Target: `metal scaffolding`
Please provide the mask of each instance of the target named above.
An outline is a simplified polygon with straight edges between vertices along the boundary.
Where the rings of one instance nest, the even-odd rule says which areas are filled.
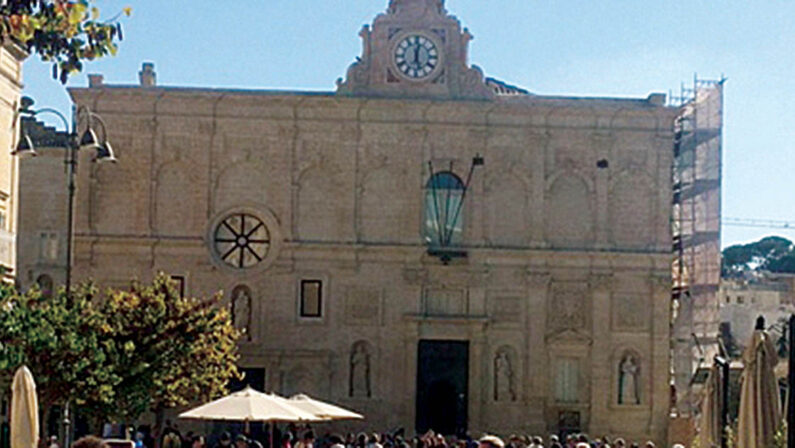
[[[674,287],[673,291],[672,340],[674,385],[676,389],[676,407],[679,412],[688,413],[692,411],[693,401],[690,393],[694,373],[702,363],[718,354],[718,295],[721,257],[720,242],[723,105],[723,87],[726,80],[701,80],[695,77],[692,89],[682,86],[680,97],[671,96],[671,105],[679,108],[675,129],[673,178],[672,223],[674,261],[673,266]]]

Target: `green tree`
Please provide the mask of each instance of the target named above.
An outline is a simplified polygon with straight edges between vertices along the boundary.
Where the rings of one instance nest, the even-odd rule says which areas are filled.
[[[102,306],[102,312],[112,330],[113,344],[112,361],[121,380],[115,387],[117,397],[113,406],[105,411],[105,415],[121,419],[134,419],[147,410],[154,410],[159,417],[164,409],[214,398],[226,392],[226,383],[237,376],[237,342],[239,335],[226,308],[219,306],[220,294],[208,299],[181,297],[172,282],[161,273],[151,285],[134,285],[130,291],[113,291]]]
[[[117,43],[123,38],[121,25],[118,20],[122,14],[129,16],[131,11],[129,7],[110,19],[100,21],[100,11],[95,5],[95,0],[6,0],[0,3],[0,34],[4,40],[13,40],[30,53],[36,53],[45,61],[53,61],[53,76],[65,83],[71,73],[82,70],[84,61],[116,54],[118,48]]]
[[[237,377],[237,342],[239,334],[233,325],[228,310],[220,305],[220,294],[208,299],[181,297],[168,278],[160,274],[150,286],[137,284],[129,291],[110,290],[101,298],[91,285],[79,287],[68,301],[63,290],[51,298],[46,298],[36,288],[23,294],[4,284],[0,284],[0,376],[8,381],[20,365],[28,365],[37,382],[43,409],[70,401],[98,423],[109,420],[134,420],[147,410],[159,411],[191,402],[208,400],[224,393],[229,379]]]
[[[120,379],[109,363],[108,328],[103,317],[93,304],[93,290],[89,287],[82,288],[69,304],[63,291],[50,298],[45,298],[36,288],[22,295],[8,285],[3,284],[0,289],[0,375],[8,382],[16,369],[23,364],[29,367],[37,383],[40,403],[45,412],[54,405],[62,404],[68,399],[78,405],[90,402],[111,404],[114,397],[113,387]]]
[[[764,238],[756,242],[744,245],[735,245],[722,250],[722,276],[727,277],[736,277],[752,271],[767,270],[774,272],[784,272],[795,273],[795,247],[791,241],[785,238],[773,236]]]

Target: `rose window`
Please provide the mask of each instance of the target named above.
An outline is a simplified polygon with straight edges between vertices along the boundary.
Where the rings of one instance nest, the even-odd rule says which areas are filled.
[[[236,213],[225,218],[216,227],[213,234],[213,240],[214,248],[219,258],[226,264],[235,268],[242,269],[250,268],[262,262],[266,257],[271,247],[271,237],[267,227],[263,221],[254,215],[246,213]]]

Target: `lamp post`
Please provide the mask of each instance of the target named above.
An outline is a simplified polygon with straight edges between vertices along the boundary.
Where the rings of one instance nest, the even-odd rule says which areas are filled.
[[[52,108],[32,109],[33,100],[27,97],[22,97],[21,107],[18,112],[20,116],[35,118],[38,115],[47,113],[57,116],[62,122],[67,133],[66,143],[61,147],[66,150],[65,159],[68,179],[67,190],[68,197],[67,206],[67,235],[65,270],[65,290],[67,306],[72,306],[71,281],[73,257],[74,223],[74,204],[76,188],[76,176],[78,160],[78,151],[83,150],[96,150],[96,155],[93,161],[98,163],[117,162],[113,150],[107,139],[107,134],[105,124],[101,117],[94,113],[86,106],[73,106],[71,121],[58,110]],[[23,129],[19,140],[12,154],[21,158],[37,155],[33,140]],[[63,417],[62,422],[64,430],[62,441],[65,448],[69,448],[70,430],[70,404],[68,396],[63,409]],[[98,139],[94,124],[98,124],[102,139]]]
[[[65,270],[65,290],[68,304],[71,304],[71,277],[73,257],[72,250],[74,235],[74,203],[76,188],[76,176],[78,160],[78,151],[83,150],[96,150],[94,161],[99,163],[116,162],[113,150],[107,139],[107,134],[105,124],[101,117],[94,113],[86,106],[77,106],[73,107],[71,122],[59,111],[51,108],[31,109],[34,100],[24,97],[19,112],[20,116],[33,117],[47,113],[57,116],[62,122],[68,133],[66,143],[63,147],[66,151],[65,163],[67,167],[68,184],[67,189],[68,196],[67,209],[67,240]],[[17,144],[12,153],[21,158],[37,155],[33,141],[27,133],[23,131]],[[99,126],[101,141],[98,137],[94,127],[95,122]]]

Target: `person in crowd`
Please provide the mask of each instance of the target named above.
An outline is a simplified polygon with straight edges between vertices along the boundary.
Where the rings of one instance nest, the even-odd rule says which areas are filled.
[[[238,434],[235,439],[235,448],[249,448],[249,441],[247,437],[243,434]]]
[[[366,445],[367,447],[368,436],[364,433],[359,433],[356,438],[356,440],[354,444],[354,448],[367,448]]]
[[[137,448],[144,448],[144,440],[145,436],[143,432],[139,431],[136,431],[134,439],[134,447]]]
[[[195,436],[193,431],[188,431],[182,439],[182,444],[181,448],[191,448],[192,442]]]
[[[329,448],[346,448],[344,441],[342,436],[337,434],[332,434],[328,437],[328,441],[330,445]]]
[[[47,448],[60,448],[58,443],[58,439],[57,436],[53,435],[51,435],[48,441]]]
[[[205,448],[205,440],[204,436],[200,435],[195,435],[191,440],[191,444],[190,448]]]
[[[295,448],[314,448],[315,438],[314,432],[311,430],[307,430],[304,434],[303,438],[295,444]]]
[[[381,438],[378,434],[374,432],[369,436],[368,441],[367,448],[383,448],[383,445],[379,442],[381,442]]]
[[[230,433],[225,431],[220,436],[216,448],[231,448],[232,444],[232,440],[231,435]]]
[[[87,436],[79,439],[72,444],[72,448],[109,448],[109,446],[103,439],[93,436]]]
[[[624,439],[619,437],[614,440],[613,446],[616,448],[626,448],[626,443]]]
[[[291,433],[288,431],[282,435],[280,443],[280,447],[283,448],[291,448],[292,442],[292,437]]]
[[[645,445],[645,448],[655,448],[655,446],[654,442],[650,441],[647,441]]]
[[[479,439],[479,448],[505,448],[505,444],[504,444],[503,440],[496,436],[490,435],[486,435]]]

